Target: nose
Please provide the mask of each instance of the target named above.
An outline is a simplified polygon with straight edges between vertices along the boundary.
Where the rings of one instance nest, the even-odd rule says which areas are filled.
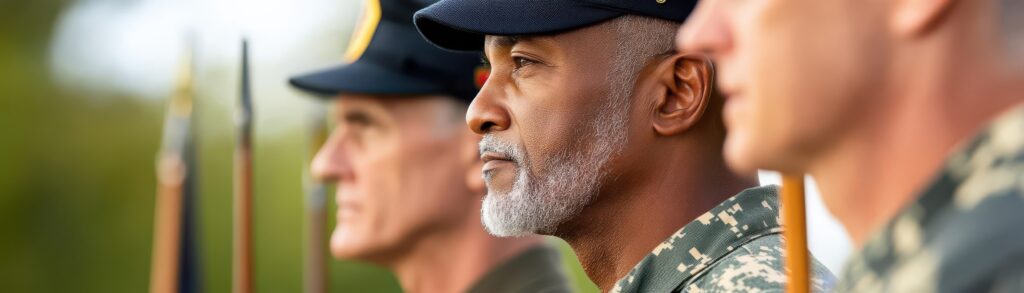
[[[334,182],[346,179],[351,179],[354,174],[352,168],[348,152],[345,146],[344,132],[339,128],[333,131],[331,135],[320,148],[310,165],[310,172],[316,180],[327,182]]]
[[[731,48],[731,34],[725,18],[725,11],[723,5],[728,1],[699,1],[697,6],[679,30],[676,37],[676,46],[679,51],[684,52],[703,52],[713,56]]]
[[[507,110],[502,102],[503,100],[500,90],[497,85],[500,81],[492,78],[486,82],[468,108],[466,116],[467,123],[473,132],[482,135],[496,131],[506,130],[510,127],[511,119]]]

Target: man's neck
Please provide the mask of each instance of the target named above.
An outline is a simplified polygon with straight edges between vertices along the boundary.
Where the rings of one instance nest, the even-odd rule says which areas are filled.
[[[393,270],[404,292],[423,293],[466,292],[473,284],[497,266],[530,248],[543,243],[540,237],[500,238],[489,235],[479,223],[479,213],[472,222],[464,221],[468,224],[444,233],[436,233],[419,240],[413,249],[409,251],[408,255],[395,261],[388,266]]]
[[[863,125],[832,144],[832,148],[820,156],[808,170],[815,177],[831,211],[845,226],[856,247],[862,247],[874,231],[879,229],[922,192],[929,180],[935,176],[949,155],[995,118],[1015,105],[1020,105],[1024,90],[1020,85],[1024,76],[1010,77],[996,73],[998,69],[981,67],[985,60],[966,61],[948,57],[950,61],[934,62],[940,68],[925,68],[918,73],[900,75],[919,77],[912,80],[902,80],[900,89],[888,94],[897,102],[876,113],[868,113],[859,123]]]
[[[563,239],[573,248],[589,278],[604,292],[608,292],[619,278],[623,277],[639,262],[658,245],[678,230],[729,197],[758,184],[755,179],[738,176],[729,171],[720,159],[713,162],[698,162],[701,160],[683,160],[679,157],[668,159],[662,157],[660,163],[642,165],[647,170],[632,172],[633,176],[625,175],[619,177],[614,184],[619,188],[607,188],[574,220],[564,224],[553,234]]]

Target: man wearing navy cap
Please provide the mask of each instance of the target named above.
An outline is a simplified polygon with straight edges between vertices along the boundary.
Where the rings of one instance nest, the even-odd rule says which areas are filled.
[[[434,44],[451,50],[482,51],[491,65],[490,77],[468,109],[467,122],[472,130],[485,136],[480,147],[488,193],[483,204],[483,225],[494,235],[514,236],[538,233],[559,236],[572,245],[591,279],[605,292],[752,292],[784,290],[783,248],[776,187],[758,187],[755,173],[737,175],[728,170],[721,155],[725,131],[721,121],[722,100],[713,93],[713,66],[704,55],[675,51],[672,40],[679,25],[694,6],[694,1],[672,0],[481,1],[467,0],[444,0],[416,13],[415,22],[421,33]],[[813,286],[819,292],[829,287],[833,279],[828,271],[815,260]]]
[[[347,57],[350,63],[290,79],[291,84],[300,89],[333,98],[331,102],[336,127],[311,164],[312,173],[320,179],[337,184],[337,224],[329,244],[335,257],[370,262],[391,269],[406,292],[569,292],[571,288],[563,272],[560,254],[538,237],[500,238],[489,235],[479,221],[484,185],[478,171],[481,165],[476,147],[481,138],[467,129],[461,121],[468,103],[477,92],[480,62],[477,55],[445,52],[425,42],[412,25],[412,13],[426,4],[410,0],[370,0],[366,5],[362,24],[355,32]]]

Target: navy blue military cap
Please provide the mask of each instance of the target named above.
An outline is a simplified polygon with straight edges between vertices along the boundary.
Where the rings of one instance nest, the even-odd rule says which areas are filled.
[[[418,33],[412,23],[413,12],[437,0],[368,0],[360,22],[353,35],[346,57],[348,62],[308,74],[292,77],[289,81],[294,87],[325,96],[332,96],[343,93],[393,95],[449,95],[468,103],[473,99],[482,83],[479,79],[484,77],[479,56],[475,54],[458,53],[442,50],[426,42]]]
[[[425,38],[439,47],[457,51],[482,51],[484,35],[520,35],[551,34],[588,26],[627,14],[654,17],[679,22],[683,22],[695,7],[697,0],[443,0],[416,13],[414,17],[415,24]]]

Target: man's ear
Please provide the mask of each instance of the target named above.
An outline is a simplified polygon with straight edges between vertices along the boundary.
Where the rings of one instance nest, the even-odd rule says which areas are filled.
[[[462,148],[461,158],[463,163],[466,167],[465,172],[465,179],[468,190],[470,190],[474,196],[482,197],[486,192],[486,186],[483,180],[482,173],[483,162],[480,160],[479,147],[481,136],[474,133],[467,128],[460,137]]]
[[[892,29],[899,35],[909,36],[920,35],[930,30],[955,4],[956,0],[894,0],[894,9],[889,22]]]
[[[713,90],[714,70],[713,63],[706,55],[697,53],[677,53],[661,61],[652,73],[659,84],[657,88],[661,90],[656,93],[653,122],[653,128],[659,135],[668,136],[683,133],[696,125],[701,119],[709,104]]]

